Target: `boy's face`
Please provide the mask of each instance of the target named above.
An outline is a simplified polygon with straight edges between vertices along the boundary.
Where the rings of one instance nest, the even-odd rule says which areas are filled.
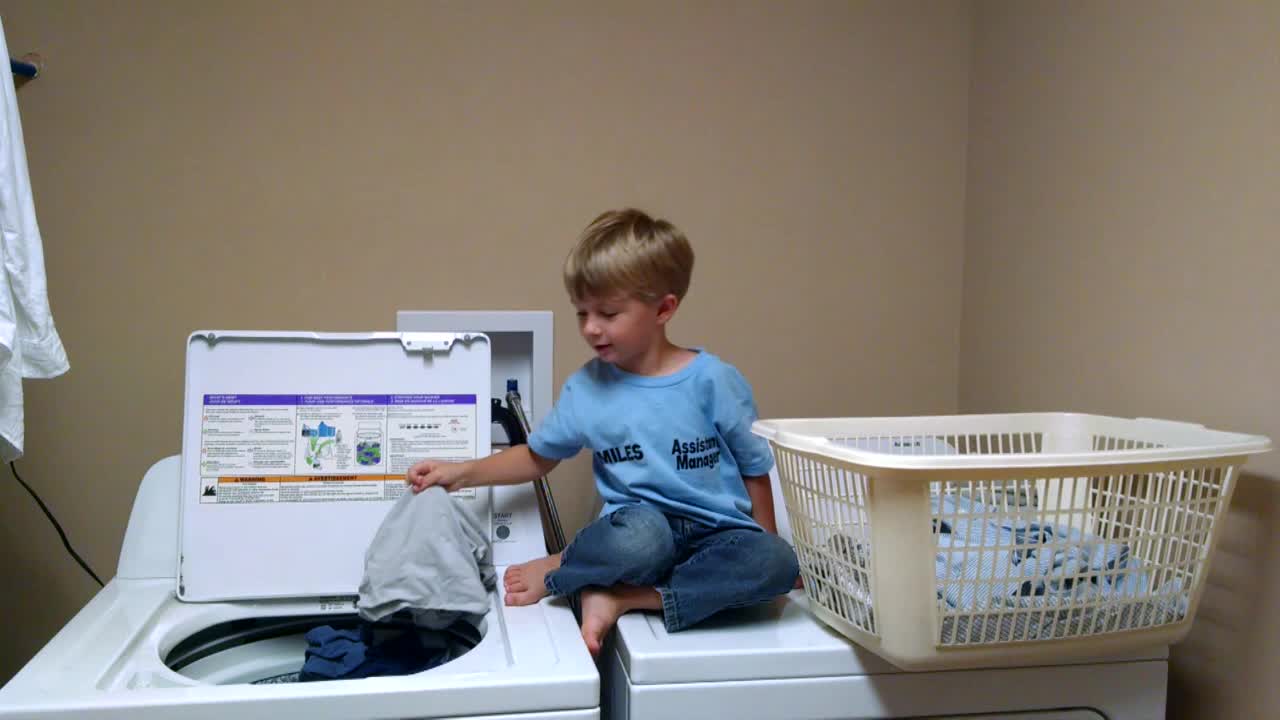
[[[574,302],[577,313],[580,334],[600,359],[626,370],[634,370],[638,363],[662,338],[662,327],[671,316],[676,302],[674,294],[657,301],[648,302],[620,294],[606,297],[585,297]]]

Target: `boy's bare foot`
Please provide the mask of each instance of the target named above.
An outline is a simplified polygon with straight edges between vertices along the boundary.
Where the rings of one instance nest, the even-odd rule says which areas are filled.
[[[560,554],[555,554],[509,567],[504,575],[505,605],[521,606],[534,604],[547,595],[544,581],[546,574],[560,566]]]
[[[620,616],[626,612],[639,609],[660,610],[662,606],[660,594],[652,587],[643,587],[618,585],[608,589],[602,589],[591,587],[583,589],[581,593],[582,622],[581,629],[583,638],[592,657],[598,657],[605,637]]]

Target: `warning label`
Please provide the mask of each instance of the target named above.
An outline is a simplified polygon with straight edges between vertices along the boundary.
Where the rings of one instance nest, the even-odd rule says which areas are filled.
[[[404,474],[413,463],[426,458],[457,462],[476,456],[477,416],[475,395],[273,395],[213,394],[204,396],[201,441],[201,503],[212,504],[393,500],[405,492]]]

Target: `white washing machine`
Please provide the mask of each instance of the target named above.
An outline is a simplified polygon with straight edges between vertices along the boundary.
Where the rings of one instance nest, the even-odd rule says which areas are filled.
[[[477,645],[445,665],[413,675],[352,680],[255,684],[299,671],[311,626],[352,622],[364,551],[392,500],[403,491],[403,472],[411,456],[462,457],[490,451],[491,390],[515,378],[533,399],[530,416],[541,417],[549,408],[551,313],[521,313],[506,319],[503,342],[493,343],[482,325],[439,333],[312,334],[294,333],[197,333],[189,339],[183,454],[157,462],[144,477],[132,510],[116,576],[0,691],[0,718],[168,719],[256,718],[504,718],[534,720],[599,718],[599,678],[568,605],[549,599],[528,607],[505,607],[500,578],[506,566],[546,554],[532,487],[487,488],[459,496],[491,524],[498,577]],[[502,358],[492,358],[490,344],[504,347]]]
[[[1041,667],[907,673],[862,649],[814,618],[807,610],[803,591],[795,591],[768,605],[726,613],[692,629],[668,635],[659,615],[634,613],[621,617],[601,660],[603,717],[613,720],[656,720],[668,718],[719,718],[785,720],[869,718],[946,718],[1023,720],[1164,720],[1169,652],[1163,647],[1132,656]],[[772,478],[780,535],[791,540],[776,475]]]

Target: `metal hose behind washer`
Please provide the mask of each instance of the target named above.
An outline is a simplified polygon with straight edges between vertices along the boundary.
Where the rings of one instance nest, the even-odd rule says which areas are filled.
[[[505,408],[495,399],[493,403],[494,420],[502,425],[508,436],[510,445],[527,444],[531,427],[524,410],[518,388],[518,381],[510,378],[507,382],[506,404]],[[564,532],[558,515],[558,511],[546,476],[534,480],[534,485],[543,531],[545,545],[549,554],[558,554],[565,546]]]

